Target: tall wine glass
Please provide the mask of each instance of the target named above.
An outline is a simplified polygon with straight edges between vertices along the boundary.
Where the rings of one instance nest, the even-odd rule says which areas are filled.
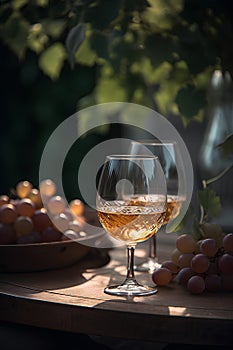
[[[178,173],[177,168],[180,164],[178,151],[176,143],[171,141],[161,142],[154,140],[143,140],[139,141],[132,141],[129,154],[150,154],[158,156],[160,162],[164,172],[167,186],[167,208],[166,215],[163,222],[162,226],[164,227],[169,221],[175,219],[179,215],[182,203],[185,199],[184,187],[180,186],[180,190],[178,190],[179,186],[178,178]],[[162,267],[158,260],[157,251],[157,235],[154,235],[149,241],[149,249],[148,256],[146,261],[139,265],[135,266],[135,270],[140,271],[147,271],[151,273],[157,268]],[[181,183],[182,179],[179,179]]]
[[[113,295],[148,295],[156,293],[156,288],[139,284],[136,280],[134,273],[134,253],[137,243],[144,241],[154,235],[162,225],[166,211],[166,183],[163,171],[158,158],[153,156],[133,155],[111,155],[106,157],[100,177],[97,193],[96,205],[100,222],[108,234],[126,244],[127,248],[127,273],[126,278],[122,284],[105,287],[105,293]]]

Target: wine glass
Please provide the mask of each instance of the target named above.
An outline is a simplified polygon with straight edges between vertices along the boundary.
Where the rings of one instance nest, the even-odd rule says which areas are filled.
[[[157,292],[156,288],[139,284],[136,279],[134,273],[134,253],[137,243],[145,241],[155,234],[161,226],[165,216],[166,210],[166,183],[163,171],[160,163],[157,157],[149,155],[111,155],[107,156],[101,172],[97,193],[96,203],[98,215],[100,222],[109,235],[127,245],[127,273],[126,278],[122,284],[109,286],[104,289],[105,293],[113,295],[150,295]]]
[[[175,219],[179,215],[182,203],[185,199],[184,186],[179,187],[177,165],[180,166],[179,156],[176,142],[170,141],[161,142],[156,140],[141,140],[139,141],[132,141],[130,148],[130,154],[150,154],[158,156],[160,162],[164,172],[167,186],[167,209],[165,217],[162,225],[163,227],[171,220]],[[149,249],[148,256],[146,261],[139,265],[135,266],[135,271],[147,271],[151,273],[156,269],[162,266],[161,265],[158,260],[157,251],[157,235],[154,235],[149,241]],[[179,179],[180,183],[183,179]]]

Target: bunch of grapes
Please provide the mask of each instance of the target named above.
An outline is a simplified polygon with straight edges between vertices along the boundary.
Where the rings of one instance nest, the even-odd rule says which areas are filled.
[[[84,234],[83,229],[85,223],[84,212],[84,205],[82,201],[78,199],[73,199],[67,207],[65,200],[57,194],[56,184],[51,179],[45,179],[40,184],[39,189],[33,187],[29,181],[22,181],[18,183],[15,189],[15,198],[13,199],[6,195],[0,195],[0,244],[21,244],[47,242],[64,240],[69,239],[76,239]],[[44,207],[41,196],[45,199],[46,204]]]
[[[162,267],[159,269],[154,271],[152,275],[152,280],[158,285],[167,285],[173,278],[177,277],[179,284],[185,287],[191,294],[201,294],[206,290],[210,292],[216,292],[222,290],[233,291],[233,233],[223,234],[222,230],[220,225],[207,223],[202,225],[203,238],[197,241],[196,242],[191,234],[183,234],[177,237],[176,244],[176,249],[172,252],[171,260],[163,262]]]

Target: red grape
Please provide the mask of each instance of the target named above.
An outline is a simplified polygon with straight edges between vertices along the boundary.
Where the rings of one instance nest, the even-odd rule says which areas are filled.
[[[161,286],[166,285],[171,281],[172,277],[172,272],[168,269],[164,267],[162,267],[160,268],[155,270],[152,274],[152,279],[155,284]]]
[[[225,235],[223,239],[223,245],[224,249],[228,252],[233,253],[233,233],[228,233],[230,234]]]
[[[220,290],[221,288],[221,277],[217,274],[209,274],[211,275],[207,275],[205,279],[205,285],[207,290],[212,292],[216,292]]]
[[[46,180],[41,181],[40,185],[39,188],[40,186],[40,191],[42,195],[49,197],[53,196],[56,192],[56,186],[54,182],[50,179],[46,179]]]
[[[209,257],[211,257],[215,256],[218,251],[218,246],[215,239],[212,238],[208,238],[203,240],[200,246],[200,249],[202,253]]]
[[[23,216],[25,216],[32,217],[35,211],[35,206],[33,202],[28,198],[24,198],[19,201],[17,205],[17,209],[18,215]]]
[[[19,216],[16,220],[14,224],[14,228],[18,236],[28,235],[28,234],[32,232],[33,228],[33,223],[31,219],[31,218],[24,216]]]
[[[36,209],[38,209],[42,207],[43,205],[40,193],[38,189],[34,188],[32,189],[31,189],[28,195],[28,198],[31,199],[31,200],[34,204]]]
[[[187,287],[188,291],[193,294],[200,294],[204,292],[205,288],[205,282],[203,278],[204,277],[199,276],[195,275],[197,276],[193,276],[188,280]]]
[[[47,204],[49,211],[52,215],[58,215],[63,212],[65,211],[66,205],[64,199],[60,196],[55,196],[50,198]]]
[[[69,220],[67,216],[64,214],[62,213],[53,217],[53,223],[56,229],[62,232],[66,231],[69,227]]]
[[[41,208],[41,209],[36,210],[32,218],[35,230],[37,231],[41,231],[48,227],[49,226],[53,225],[52,224],[50,219],[45,208]]]
[[[186,287],[187,285],[188,280],[193,276],[195,275],[195,273],[190,267],[186,267],[184,268],[183,268],[179,271],[178,276],[178,280],[181,285]]]
[[[176,246],[179,251],[183,253],[192,253],[195,251],[196,245],[194,238],[189,234],[182,234],[180,237],[179,235],[176,241]]]
[[[228,274],[232,274],[233,272],[233,256],[227,253],[225,253],[220,257],[218,262],[219,264],[219,269],[222,273],[227,275]]]
[[[3,204],[0,208],[0,222],[4,223],[5,224],[10,224],[14,223],[17,217],[17,212],[15,206],[12,204]]]
[[[17,195],[21,198],[25,198],[27,197],[29,193],[32,188],[32,184],[28,181],[21,181],[23,182],[19,182],[16,187],[16,191]]]
[[[78,199],[73,199],[75,200],[72,200],[69,204],[71,212],[75,215],[79,216],[83,214],[84,212],[84,205],[82,201]]]
[[[209,266],[210,262],[207,256],[201,253],[200,253],[196,255],[195,255],[191,261],[191,268],[197,273],[202,273],[206,272]]]

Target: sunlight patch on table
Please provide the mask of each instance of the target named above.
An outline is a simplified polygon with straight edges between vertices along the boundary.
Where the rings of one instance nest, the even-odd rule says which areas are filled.
[[[180,307],[168,306],[169,315],[174,316],[182,316],[180,315],[191,316],[189,315],[191,314],[187,313],[187,309],[184,307]]]

